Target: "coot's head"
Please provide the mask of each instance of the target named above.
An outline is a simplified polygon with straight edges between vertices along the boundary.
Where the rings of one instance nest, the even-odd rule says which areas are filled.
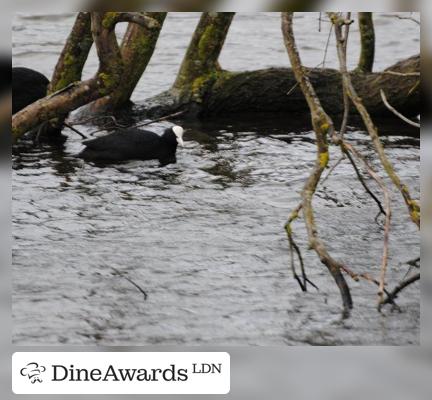
[[[183,138],[184,130],[181,126],[177,125],[170,128],[166,129],[163,136],[168,140],[171,142],[173,142],[182,146],[184,146]]]
[[[184,146],[184,143],[182,138],[184,133],[184,129],[180,126],[176,125],[177,126],[172,127],[172,130],[176,137],[176,140],[179,145]]]

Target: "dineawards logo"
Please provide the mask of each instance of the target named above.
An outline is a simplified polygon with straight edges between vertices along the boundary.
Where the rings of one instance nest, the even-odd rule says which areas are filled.
[[[19,352],[14,354],[12,358],[12,386],[14,393],[19,394],[173,394],[227,394],[230,389],[230,357],[228,353],[222,352],[55,352],[23,353]]]
[[[177,368],[173,363],[167,368],[163,369],[157,368],[145,369],[147,368],[115,368],[112,364],[103,369],[95,368],[90,370],[86,368],[78,368],[73,365],[67,367],[63,365],[52,365],[52,382],[59,382],[66,381],[73,382],[87,382],[91,381],[96,382],[102,381],[103,382],[133,382],[131,381],[146,382],[152,381],[154,382],[163,381],[167,382],[184,381],[188,381],[188,370],[183,368]]]
[[[45,366],[39,365],[38,363],[34,362],[29,362],[25,367],[20,370],[20,374],[23,376],[27,376],[31,383],[33,384],[38,382],[41,383],[42,381],[41,374],[45,372],[46,370]]]

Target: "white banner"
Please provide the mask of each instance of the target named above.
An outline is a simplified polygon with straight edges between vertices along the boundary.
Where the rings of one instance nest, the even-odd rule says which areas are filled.
[[[17,352],[12,355],[12,389],[15,394],[228,394],[230,389],[230,357],[228,353],[222,352]]]

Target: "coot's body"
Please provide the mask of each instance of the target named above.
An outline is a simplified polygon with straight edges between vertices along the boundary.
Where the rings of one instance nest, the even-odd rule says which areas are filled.
[[[155,133],[150,131],[133,128],[117,131],[108,135],[84,141],[83,144],[87,147],[78,155],[83,159],[96,162],[111,163],[128,160],[143,160],[158,159],[161,165],[165,165],[176,162],[176,152],[178,143],[183,145],[182,135],[184,130],[179,125],[165,130],[164,134],[160,136]]]
[[[49,80],[42,74],[32,69],[21,67],[12,68],[12,113],[14,114],[24,108],[28,105],[46,96]]]

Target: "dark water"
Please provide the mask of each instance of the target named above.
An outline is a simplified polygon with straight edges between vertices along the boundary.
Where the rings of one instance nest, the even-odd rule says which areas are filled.
[[[289,212],[298,203],[300,190],[313,164],[315,153],[313,134],[306,129],[293,129],[289,120],[262,119],[255,122],[218,121],[186,124],[186,147],[178,151],[177,164],[159,168],[156,162],[135,161],[104,168],[96,167],[73,157],[82,148],[79,138],[67,131],[69,138],[63,149],[46,145],[23,149],[14,159],[13,182],[13,297],[14,341],[18,344],[243,344],[247,345],[356,344],[418,344],[420,319],[418,286],[410,287],[399,300],[402,312],[376,312],[376,287],[364,282],[350,282],[356,307],[350,320],[341,320],[339,295],[332,280],[313,252],[308,251],[302,221],[295,225],[296,238],[302,249],[310,279],[319,286],[320,292],[302,293],[289,272],[287,244],[283,226]],[[374,221],[376,206],[365,194],[345,160],[318,192],[314,203],[321,235],[334,255],[359,272],[379,273],[383,231]],[[221,61],[229,69],[252,69],[273,65],[288,65],[281,41],[277,14],[253,15],[237,15]],[[70,15],[39,17],[20,15],[14,19],[14,64],[29,66],[50,74],[73,19]],[[178,13],[168,19],[155,56],[135,95],[137,100],[165,89],[171,83],[198,15]],[[403,262],[419,256],[419,236],[407,217],[399,193],[393,193],[393,223],[391,236],[389,282],[396,283],[408,271]],[[379,45],[377,69],[416,52],[418,48],[418,28],[409,23],[401,24],[382,14],[377,22]],[[384,139],[387,152],[415,196],[419,195],[419,140],[403,137],[403,131],[395,129],[392,136]],[[325,25],[320,34],[315,14],[297,20],[306,65],[320,63],[328,29]],[[372,158],[369,140],[363,132],[353,130],[350,134],[351,141]],[[132,280],[149,294],[146,302],[141,291],[125,278]],[[335,64],[334,52],[329,52],[328,65]],[[333,163],[338,159],[338,150],[332,147]],[[96,62],[92,57],[87,68],[89,74]],[[166,124],[159,123],[153,129],[162,130]],[[89,126],[82,129],[88,133],[96,128]],[[353,43],[353,63],[357,53]]]

